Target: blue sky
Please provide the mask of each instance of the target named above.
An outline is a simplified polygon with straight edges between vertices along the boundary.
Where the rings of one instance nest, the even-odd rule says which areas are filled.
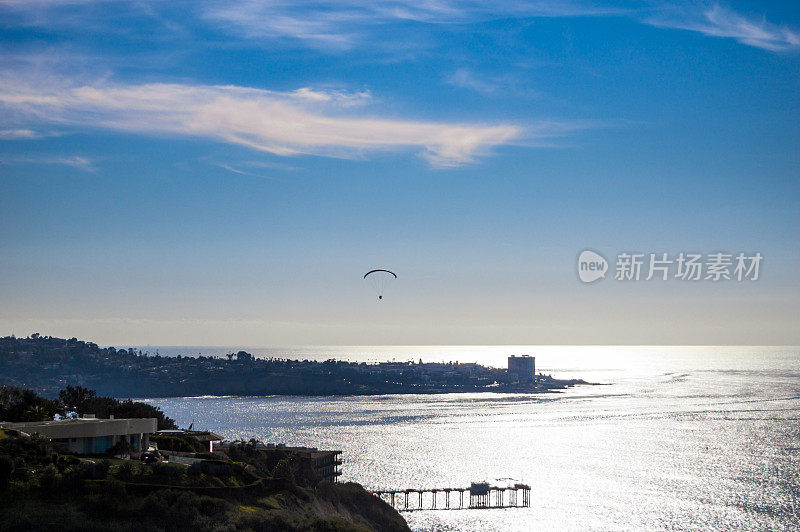
[[[497,2],[463,1],[287,2],[171,2],[108,0],[0,0],[0,333],[79,336],[108,344],[203,345],[417,344],[800,344],[800,89],[800,7],[791,2]],[[589,247],[612,261],[619,252],[759,252],[765,257],[758,282],[615,281],[610,277],[589,286],[577,281],[576,257]],[[360,275],[379,266],[393,269],[399,276],[380,303]]]

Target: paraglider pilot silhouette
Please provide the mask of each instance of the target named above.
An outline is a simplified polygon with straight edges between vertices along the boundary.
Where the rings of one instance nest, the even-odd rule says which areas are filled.
[[[388,282],[398,277],[394,272],[384,269],[375,269],[366,273],[363,278],[372,282],[375,288],[379,300],[382,300],[384,290]]]

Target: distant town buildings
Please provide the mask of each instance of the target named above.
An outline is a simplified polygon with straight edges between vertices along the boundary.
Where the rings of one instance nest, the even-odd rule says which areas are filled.
[[[158,397],[216,395],[359,395],[426,393],[462,393],[483,392],[531,393],[553,389],[563,389],[583,382],[575,379],[561,380],[535,373],[535,359],[531,356],[508,357],[508,368],[485,366],[477,363],[404,361],[370,363],[339,360],[295,360],[279,358],[259,358],[242,351],[224,356],[172,357],[145,355],[133,350],[106,348],[74,339],[66,340],[50,337],[22,338],[0,337],[0,383],[34,388],[53,396],[71,382],[97,390],[97,394],[115,397]]]
[[[148,448],[149,435],[157,431],[157,418],[99,419],[90,414],[80,418],[49,421],[25,422],[6,422],[0,421],[0,428],[30,434],[37,433],[51,439],[55,445],[60,445],[68,452],[79,454],[97,454],[104,453],[121,441],[127,443],[132,453],[138,453]]]
[[[535,383],[535,358],[528,355],[517,356],[512,355],[508,357],[508,374],[512,381],[522,383]]]

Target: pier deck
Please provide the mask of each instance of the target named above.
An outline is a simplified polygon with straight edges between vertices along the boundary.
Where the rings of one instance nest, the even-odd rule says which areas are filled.
[[[415,488],[395,490],[375,490],[371,492],[399,511],[475,509],[530,507],[530,486],[518,483],[511,486],[491,486],[485,483],[474,483],[468,488]],[[464,498],[465,493],[469,495],[466,506]]]

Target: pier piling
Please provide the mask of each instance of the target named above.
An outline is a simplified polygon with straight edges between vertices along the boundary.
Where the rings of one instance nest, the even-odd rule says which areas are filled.
[[[477,509],[492,508],[507,508],[530,507],[530,486],[519,483],[509,486],[491,486],[487,483],[472,483],[469,488],[414,488],[399,490],[377,490],[371,492],[400,511]],[[437,506],[437,497],[439,492],[445,492],[445,507]],[[458,506],[451,504],[450,496],[451,492],[459,492]],[[409,493],[417,493],[417,506],[410,504]],[[464,505],[464,492],[469,493],[469,505]],[[404,498],[397,498],[398,494],[403,494]],[[427,497],[430,504],[424,504]],[[424,495],[430,493],[430,498]]]

